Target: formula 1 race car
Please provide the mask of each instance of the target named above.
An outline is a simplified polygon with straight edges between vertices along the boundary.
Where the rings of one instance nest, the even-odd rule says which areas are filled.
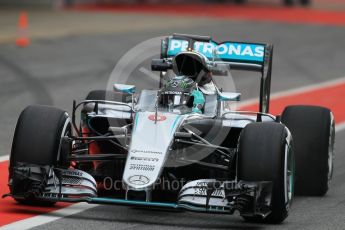
[[[269,115],[270,89],[273,45],[229,42],[217,43],[207,36],[175,34],[162,40],[160,59],[152,59],[151,70],[160,72],[160,88],[156,90],[143,90],[137,94],[135,85],[113,84],[114,91],[96,90],[90,92],[84,101],[74,103],[71,117],[64,111],[54,107],[39,105],[28,106],[21,114],[18,120],[13,141],[9,170],[9,185],[10,193],[5,195],[13,197],[18,202],[33,205],[47,205],[59,202],[83,202],[103,204],[111,204],[214,213],[232,214],[237,210],[247,221],[280,223],[287,217],[294,193],[306,195],[321,196],[327,193],[332,176],[333,168],[335,128],[332,112],[326,108],[311,106],[288,106],[280,116]],[[261,76],[259,112],[233,110],[232,104],[240,100],[240,94],[235,92],[224,92],[213,80],[218,75],[226,76],[229,70],[257,71]]]

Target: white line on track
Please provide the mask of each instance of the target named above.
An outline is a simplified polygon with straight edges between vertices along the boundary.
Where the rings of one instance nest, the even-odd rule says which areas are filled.
[[[51,222],[62,218],[68,216],[76,214],[95,207],[100,206],[96,204],[78,203],[65,208],[64,208],[48,213],[29,218],[6,225],[0,228],[1,230],[14,229],[14,230],[19,229],[25,230],[31,228]],[[271,99],[275,99],[299,93],[306,92],[332,86],[339,84],[345,83],[345,77],[338,78],[338,79],[316,84],[289,90],[279,92],[271,94]],[[254,103],[258,102],[258,99],[249,99],[238,104],[238,106],[245,106]],[[336,125],[336,132],[339,132],[345,130],[345,122]],[[0,157],[0,162],[9,160],[9,155]],[[141,69],[141,72],[147,74],[146,69]],[[156,75],[151,75],[152,78],[155,79]]]
[[[335,130],[336,132],[340,132],[345,130],[345,122],[341,122],[343,123],[338,124],[335,126]]]
[[[41,225],[60,219],[64,217],[76,214],[84,211],[99,206],[96,204],[77,203],[70,206],[66,208],[64,208],[54,211],[40,215],[22,220],[6,225],[0,228],[2,230],[16,230],[20,229],[23,230],[32,228]]]
[[[328,87],[334,86],[345,83],[345,75],[344,77],[338,78],[337,79],[319,83],[301,87],[282,91],[274,93],[271,94],[270,98],[273,99],[278,99],[286,96],[290,96],[295,94],[304,93],[311,91],[317,90]],[[246,106],[254,103],[258,103],[260,99],[256,98],[252,98],[244,101],[237,104],[237,107]]]
[[[0,163],[6,161],[10,160],[9,159],[9,155],[3,155],[5,156],[0,156]]]

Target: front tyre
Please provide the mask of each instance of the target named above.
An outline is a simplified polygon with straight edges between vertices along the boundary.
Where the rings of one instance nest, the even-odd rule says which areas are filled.
[[[238,161],[238,179],[246,181],[272,181],[273,184],[271,202],[271,213],[265,218],[258,216],[244,217],[246,220],[254,222],[279,223],[283,221],[288,215],[293,196],[294,188],[294,158],[293,153],[292,138],[288,130],[284,125],[277,123],[253,123],[246,126],[240,135]]]
[[[14,194],[22,192],[21,182],[14,178],[14,167],[21,163],[38,165],[43,166],[58,166],[61,164],[66,164],[66,162],[61,162],[63,152],[61,150],[62,141],[61,140],[63,136],[71,134],[71,127],[70,120],[67,113],[64,111],[50,106],[36,105],[31,105],[22,111],[18,119],[13,140],[10,158],[9,173],[9,187],[11,194]],[[54,202],[37,201],[30,198],[25,198],[23,199],[16,199],[18,202],[33,205],[52,205]]]

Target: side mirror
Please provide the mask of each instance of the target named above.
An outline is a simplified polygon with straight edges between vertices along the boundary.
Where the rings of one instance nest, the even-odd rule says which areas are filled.
[[[221,101],[240,101],[241,95],[241,93],[237,93],[225,92],[219,92],[218,95],[218,99]]]
[[[167,71],[167,70],[172,68],[172,64],[171,63],[164,59],[152,59],[151,64],[151,70],[154,71]]]
[[[121,84],[114,84],[113,86],[115,91],[117,91],[123,93],[134,94],[136,89],[137,88],[133,85]]]

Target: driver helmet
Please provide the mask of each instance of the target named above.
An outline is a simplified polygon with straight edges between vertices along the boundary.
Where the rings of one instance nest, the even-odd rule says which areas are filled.
[[[211,82],[211,73],[208,67],[207,62],[207,58],[203,55],[199,53],[192,51],[185,51],[177,54],[173,59],[172,65],[173,71],[176,75],[182,75],[187,76],[193,79],[197,84],[201,86]]]
[[[174,107],[183,105],[187,105],[190,97],[190,95],[193,89],[195,89],[195,82],[190,78],[186,76],[182,75],[180,76],[175,76],[167,81],[164,86],[161,93],[161,104],[166,105],[164,106]]]

